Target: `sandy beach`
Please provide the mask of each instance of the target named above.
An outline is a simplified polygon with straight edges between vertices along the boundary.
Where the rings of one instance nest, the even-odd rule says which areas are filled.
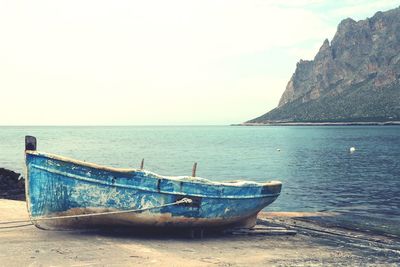
[[[205,234],[203,238],[193,238],[186,232],[163,232],[159,233],[127,232],[119,230],[63,231],[44,231],[31,226],[0,229],[0,266],[7,266],[196,266],[351,266],[398,266],[400,257],[400,239],[387,237],[337,228],[328,228],[306,219],[335,215],[328,213],[279,213],[260,213],[257,227],[264,227],[264,229],[290,229],[298,234],[285,234],[285,231],[256,233]],[[28,219],[25,202],[0,199],[0,221]],[[0,225],[2,227],[11,225]]]

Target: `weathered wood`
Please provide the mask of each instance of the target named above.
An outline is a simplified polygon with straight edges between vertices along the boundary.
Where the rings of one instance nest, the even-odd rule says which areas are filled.
[[[349,229],[338,226],[334,226],[327,224],[325,224],[314,217],[314,218],[307,220],[301,217],[283,218],[285,217],[271,217],[267,220],[263,219],[258,219],[258,223],[262,225],[266,224],[270,225],[271,223],[280,225],[295,230],[304,235],[321,236],[325,238],[331,237],[339,240],[346,239],[346,242],[354,242],[360,244],[364,242],[368,244],[375,243],[381,245],[385,245],[387,249],[395,249],[396,253],[400,252],[399,236],[390,236],[369,232],[371,231],[361,231],[358,229]]]
[[[195,162],[192,169],[192,177],[196,177],[197,162]]]
[[[256,226],[256,227],[249,229],[245,228],[239,229],[234,229],[226,231],[225,232],[225,233],[235,235],[296,235],[298,231],[288,229],[281,227],[270,227]]]
[[[144,166],[144,157],[141,162],[140,169],[143,170]]]
[[[33,136],[25,136],[25,150],[33,150],[33,151],[37,149],[37,141],[35,137]]]
[[[105,226],[103,225],[137,227],[138,225],[150,227],[212,227],[217,228],[241,225],[249,219],[249,214],[256,214],[261,208],[270,204],[278,197],[281,187],[281,182],[255,183],[250,187],[245,185],[241,182],[233,182],[228,185],[194,177],[173,177],[163,176],[150,172],[139,171],[135,169],[120,169],[107,167],[50,154],[27,150],[26,155],[27,177],[28,189],[35,188],[27,193],[27,204],[31,213],[36,226],[47,229],[72,229]],[[155,209],[150,212],[113,214],[113,216],[100,216],[95,219],[82,217],[78,220],[72,217],[67,219],[47,221],[34,220],[43,216],[51,217],[56,216],[77,216],[82,214],[105,213],[111,209],[119,212],[130,209],[140,209],[151,206],[156,206],[167,201],[171,203],[180,199],[187,196],[193,202],[171,207],[167,210],[161,209]],[[120,191],[117,198],[113,193],[116,187]],[[197,166],[196,162],[192,171],[195,177]],[[105,200],[111,206],[104,207]],[[196,208],[202,212],[193,212]],[[111,192],[105,196],[103,192]]]

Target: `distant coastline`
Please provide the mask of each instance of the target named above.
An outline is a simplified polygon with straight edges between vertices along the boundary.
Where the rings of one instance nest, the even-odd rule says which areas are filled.
[[[297,64],[294,72],[289,80],[276,108],[273,109],[262,115],[247,121],[245,125],[370,125],[398,125],[400,120],[400,70],[399,66],[400,62],[399,52],[400,48],[400,7],[383,12],[377,12],[371,17],[356,21],[350,18],[346,18],[339,23],[336,32],[331,40],[326,39],[312,60],[300,60]]]
[[[400,125],[400,121],[396,121],[376,122],[282,122],[276,121],[278,122],[256,123],[252,123],[246,122],[238,124],[232,124],[229,126],[375,126],[396,125]]]

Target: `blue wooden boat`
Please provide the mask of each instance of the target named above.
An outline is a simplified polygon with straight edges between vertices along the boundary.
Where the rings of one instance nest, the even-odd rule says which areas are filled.
[[[271,203],[279,196],[281,189],[281,182],[275,181],[260,183],[244,181],[216,182],[201,178],[188,176],[174,177],[161,176],[142,169],[124,169],[108,167],[41,152],[36,151],[36,139],[31,136],[26,136],[26,196],[28,211],[32,222],[41,229],[70,229],[86,227],[137,226],[192,227],[206,228],[211,227],[254,227],[258,212]]]

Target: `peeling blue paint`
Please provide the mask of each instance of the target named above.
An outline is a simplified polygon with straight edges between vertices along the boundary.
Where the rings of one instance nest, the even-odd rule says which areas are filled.
[[[281,187],[281,182],[273,182],[264,184],[251,182],[235,183],[218,183],[199,178],[184,177],[178,178],[160,176],[150,172],[139,170],[120,171],[111,168],[101,167],[43,153],[26,151],[27,177],[27,199],[29,212],[32,218],[57,214],[61,214],[75,208],[99,208],[113,210],[138,209],[172,203],[187,196],[193,200],[192,204],[170,206],[149,211],[155,221],[158,215],[168,214],[172,217],[188,218],[188,226],[199,219],[217,219],[229,221],[243,219],[258,213],[261,209],[273,202],[280,195]]]

